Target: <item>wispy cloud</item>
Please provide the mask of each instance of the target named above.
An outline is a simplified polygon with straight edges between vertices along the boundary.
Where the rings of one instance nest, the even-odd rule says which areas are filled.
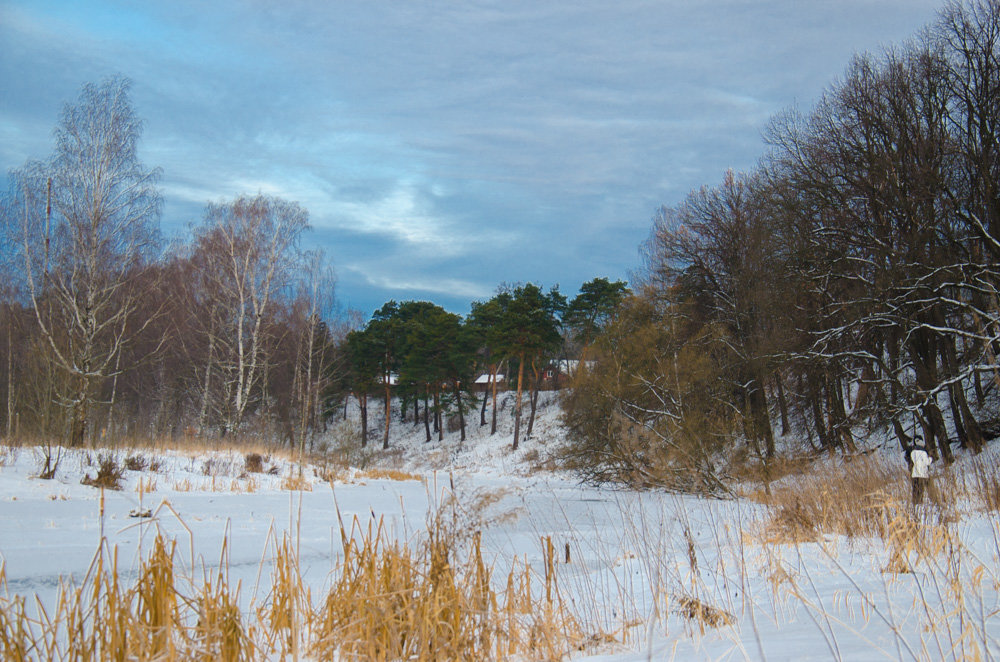
[[[306,0],[137,3],[120,0],[9,0],[0,6],[0,164],[3,171],[51,151],[51,128],[62,102],[73,100],[81,84],[118,71],[133,78],[137,110],[147,120],[141,158],[164,169],[165,224],[179,226],[197,218],[205,202],[260,191],[294,198],[310,210],[316,242],[327,242],[345,274],[340,294],[369,306],[378,297],[433,297],[445,292],[454,306],[489,293],[502,280],[543,280],[570,289],[595,276],[623,277],[636,262],[636,248],[658,203],[675,203],[693,187],[716,181],[727,167],[750,168],[763,150],[759,134],[769,115],[793,103],[808,104],[844,69],[852,52],[904,39],[933,17],[939,0],[842,0],[837,3],[657,0],[550,2],[519,0],[448,3],[319,3]]]

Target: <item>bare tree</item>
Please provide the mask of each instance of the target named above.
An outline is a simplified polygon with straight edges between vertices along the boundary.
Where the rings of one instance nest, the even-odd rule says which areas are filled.
[[[205,389],[207,394],[211,382],[212,366],[217,365],[224,397],[224,407],[221,413],[224,430],[233,430],[239,427],[255,402],[260,402],[272,339],[269,329],[281,293],[289,284],[291,275],[299,259],[297,243],[301,234],[308,226],[307,212],[296,203],[259,194],[255,197],[241,196],[231,202],[208,205],[204,224],[196,230],[195,262],[211,295],[210,356],[205,373]]]
[[[144,269],[158,245],[158,218],[162,202],[156,186],[160,171],[143,167],[136,154],[143,125],[131,106],[128,80],[117,76],[97,85],[85,84],[76,105],[66,105],[55,132],[56,150],[47,162],[32,161],[12,174],[13,194],[9,209],[20,216],[24,279],[38,329],[55,365],[69,377],[70,390],[60,394],[61,402],[70,409],[69,444],[82,445],[97,385],[123,368],[118,361],[125,344],[144,328],[144,321],[135,319],[143,298],[135,276]]]
[[[329,375],[325,374],[324,367],[329,360],[332,344],[328,328],[322,319],[330,310],[334,301],[335,276],[326,261],[322,251],[310,251],[304,257],[304,272],[298,287],[299,317],[298,323],[299,335],[294,384],[295,395],[298,402],[299,452],[304,452],[307,436],[317,429],[321,406],[321,395],[325,389]]]

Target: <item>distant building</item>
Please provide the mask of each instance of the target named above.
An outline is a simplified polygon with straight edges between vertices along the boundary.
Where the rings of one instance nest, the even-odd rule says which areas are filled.
[[[476,392],[484,392],[491,391],[492,389],[493,376],[488,373],[483,373],[476,378],[473,384],[473,387]],[[505,390],[507,386],[506,383],[505,376],[502,372],[495,375],[498,390]]]
[[[593,361],[582,362],[577,360],[565,359],[560,359],[549,362],[542,376],[542,389],[547,390],[555,390],[560,389],[567,385],[581,367],[588,368],[592,367]]]

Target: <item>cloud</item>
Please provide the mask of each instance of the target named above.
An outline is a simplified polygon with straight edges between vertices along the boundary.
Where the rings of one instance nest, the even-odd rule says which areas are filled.
[[[62,103],[74,99],[81,84],[120,71],[134,80],[134,104],[147,123],[140,154],[146,164],[163,167],[164,224],[176,228],[198,218],[205,202],[261,191],[298,201],[310,210],[314,242],[328,246],[344,276],[339,293],[356,301],[444,294],[459,309],[464,298],[485,296],[501,281],[542,281],[574,286],[595,276],[622,277],[635,266],[638,245],[658,204],[676,204],[692,188],[717,182],[727,168],[750,169],[764,150],[759,134],[770,115],[794,103],[808,104],[845,68],[852,53],[902,39],[932,18],[939,0],[842,0],[836,3],[657,0],[550,2],[521,0],[438,3],[322,3],[309,0],[136,3],[125,0],[84,0],[70,4],[48,0],[9,0],[0,6],[0,170],[51,151],[51,131]]]

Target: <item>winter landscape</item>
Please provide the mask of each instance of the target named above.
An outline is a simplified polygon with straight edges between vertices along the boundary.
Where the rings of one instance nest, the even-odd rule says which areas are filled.
[[[412,423],[393,423],[393,458],[354,456],[351,469],[337,463],[300,465],[285,453],[249,461],[244,452],[147,448],[65,451],[53,480],[36,477],[44,451],[33,447],[4,447],[0,472],[0,550],[3,560],[3,641],[7,657],[17,658],[16,632],[28,627],[39,649],[20,651],[26,659],[66,657],[71,621],[58,622],[57,606],[81,598],[82,627],[96,623],[94,576],[114,562],[123,589],[139,584],[159,537],[174,544],[171,550],[178,622],[192,639],[204,638],[203,658],[228,651],[196,627],[205,604],[197,601],[205,583],[219,582],[242,612],[243,648],[228,659],[350,659],[367,656],[318,647],[323,627],[313,612],[346,572],[342,530],[360,541],[377,529],[385,544],[403,541],[418,558],[431,530],[455,543],[448,560],[461,575],[475,543],[502,606],[511,573],[529,572],[531,602],[516,618],[537,629],[550,628],[548,648],[524,649],[510,657],[584,660],[793,659],[995,659],[1000,653],[1000,526],[996,513],[1000,484],[993,450],[934,472],[938,502],[911,507],[902,455],[878,446],[869,457],[819,459],[806,473],[772,483],[770,498],[750,483],[731,499],[688,496],[661,491],[591,487],[543,465],[564,441],[555,393],[542,394],[535,434],[516,454],[509,450],[510,409],[497,436],[475,430],[462,445],[454,438],[428,443]],[[111,456],[124,468],[120,490],[101,489],[80,483],[98,473],[100,458]],[[282,599],[292,601],[295,618],[279,632],[264,633]],[[294,587],[283,597],[279,561],[284,544],[292,554]],[[789,488],[799,495],[794,502],[781,493]],[[403,618],[379,611],[373,619]],[[560,615],[546,615],[550,599]],[[148,626],[154,614],[136,615]]]
[[[785,0],[382,3],[7,0],[0,4],[0,572],[0,660],[294,660],[298,661],[997,660],[1000,643],[1000,0],[840,0],[826,4]]]

